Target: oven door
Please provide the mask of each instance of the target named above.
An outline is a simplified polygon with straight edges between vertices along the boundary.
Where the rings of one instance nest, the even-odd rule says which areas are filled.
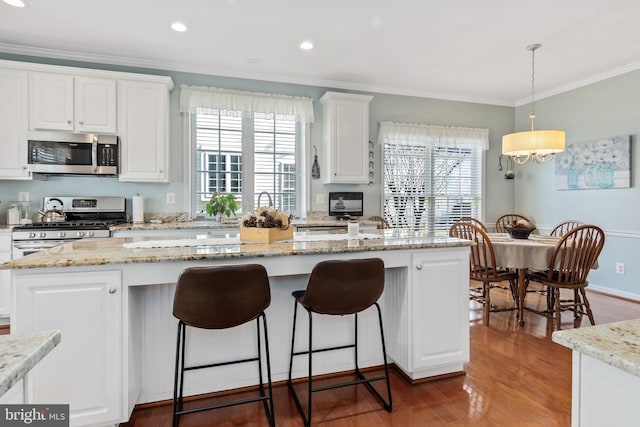
[[[12,259],[16,259],[28,255],[46,250],[75,240],[52,240],[20,241],[13,241],[12,248]]]

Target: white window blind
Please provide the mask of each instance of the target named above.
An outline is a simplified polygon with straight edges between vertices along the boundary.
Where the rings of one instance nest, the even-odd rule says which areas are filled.
[[[463,216],[481,217],[482,208],[482,152],[488,145],[488,130],[484,129],[458,128],[413,124],[382,122],[379,137],[384,149],[384,218],[395,227],[427,231],[439,235],[446,235],[451,224]]]

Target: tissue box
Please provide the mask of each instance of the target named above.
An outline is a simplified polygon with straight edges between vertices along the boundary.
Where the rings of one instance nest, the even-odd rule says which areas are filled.
[[[293,239],[293,228],[295,227],[290,226],[285,230],[278,228],[268,228],[248,227],[240,226],[240,241],[249,241],[269,243],[274,241],[289,240]]]

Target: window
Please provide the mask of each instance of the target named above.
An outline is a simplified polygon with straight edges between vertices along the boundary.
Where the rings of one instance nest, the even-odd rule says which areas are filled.
[[[296,213],[298,205],[296,187],[296,171],[298,138],[296,122],[279,115],[254,113],[253,119],[243,119],[232,112],[204,109],[200,109],[195,115],[196,125],[195,140],[197,167],[195,171],[196,191],[195,212],[203,211],[213,192],[232,193],[236,196],[239,206],[238,213],[251,210],[258,206],[258,195],[265,190],[272,199],[274,206],[281,211]],[[246,207],[243,203],[243,199],[252,201]],[[266,206],[267,200],[263,197],[261,204]],[[246,185],[248,178],[252,185]]]
[[[203,211],[206,203],[214,192],[227,193],[233,193],[237,198],[239,206],[242,206],[242,119],[238,117],[222,115],[216,110],[203,110],[196,114],[196,139],[195,143],[196,149],[197,167],[195,172],[196,176],[196,211]]]
[[[296,176],[295,172],[296,156],[296,123],[292,120],[287,120],[280,116],[266,114],[254,113],[254,150],[255,154],[254,161],[255,166],[254,175],[254,206],[258,206],[258,196],[261,192],[265,191],[271,195],[275,207],[284,212],[296,212],[295,194],[296,190]]]
[[[460,143],[460,138],[449,138],[435,131],[435,136],[429,133],[433,129],[425,125],[405,125],[409,128],[397,127],[392,131],[381,126],[380,137],[384,144],[384,179],[383,183],[384,215],[385,219],[396,227],[425,231],[438,235],[447,235],[451,225],[462,216],[482,217],[482,157],[483,149],[482,138],[476,143]],[[410,134],[417,129],[426,135]]]

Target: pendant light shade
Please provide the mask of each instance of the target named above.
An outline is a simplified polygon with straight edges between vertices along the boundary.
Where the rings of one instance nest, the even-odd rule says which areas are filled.
[[[519,164],[524,164],[531,158],[538,163],[542,163],[550,161],[556,153],[564,151],[565,145],[565,132],[558,130],[534,130],[535,110],[534,84],[535,72],[535,51],[542,45],[538,44],[533,44],[526,47],[532,52],[532,71],[531,112],[530,116],[531,126],[531,130],[504,135],[502,139],[502,154],[507,155],[512,157],[513,161]]]

